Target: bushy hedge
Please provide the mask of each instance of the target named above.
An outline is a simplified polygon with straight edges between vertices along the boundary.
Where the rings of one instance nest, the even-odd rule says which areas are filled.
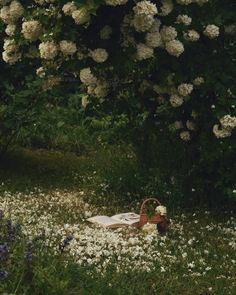
[[[0,17],[2,21],[3,39],[3,60],[18,71],[19,77],[24,68],[31,77],[31,87],[14,95],[14,100],[10,100],[8,106],[14,106],[9,113],[21,108],[25,111],[37,95],[34,91],[41,92],[41,110],[58,104],[68,109],[68,98],[73,96],[85,111],[86,118],[80,115],[79,122],[85,121],[92,130],[109,129],[115,121],[126,140],[133,142],[144,169],[151,168],[159,172],[161,183],[165,182],[167,186],[176,185],[187,195],[196,192],[198,197],[203,195],[213,199],[235,195],[235,171],[232,165],[235,159],[235,130],[236,126],[235,105],[236,88],[233,82],[236,74],[235,59],[236,55],[235,2],[228,0],[182,0],[142,1],[120,0],[62,1],[40,0],[17,1],[6,0],[0,2],[2,6]],[[24,111],[25,122],[31,115]],[[11,122],[10,117],[4,116],[4,122]],[[9,100],[10,95],[5,91],[5,96]],[[39,110],[39,103],[32,110]],[[65,123],[59,121],[58,126]],[[36,121],[35,114],[31,113]]]

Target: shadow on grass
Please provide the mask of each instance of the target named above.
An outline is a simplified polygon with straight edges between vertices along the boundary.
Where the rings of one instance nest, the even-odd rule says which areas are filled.
[[[4,182],[4,188],[13,191],[23,191],[38,187],[44,190],[47,190],[55,188],[62,189],[69,189],[77,187],[80,181],[80,175],[81,171],[85,172],[86,168],[86,157],[78,157],[74,154],[70,153],[63,153],[55,151],[22,149],[18,149],[8,154],[0,161],[0,184]]]

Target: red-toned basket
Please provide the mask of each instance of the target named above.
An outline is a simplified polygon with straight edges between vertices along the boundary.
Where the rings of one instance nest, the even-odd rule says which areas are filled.
[[[143,226],[147,223],[150,222],[148,223],[156,224],[163,221],[163,216],[159,215],[161,214],[156,214],[153,216],[149,218],[147,214],[145,213],[144,212],[145,206],[148,202],[153,201],[157,203],[158,205],[162,205],[161,204],[158,199],[154,198],[148,198],[143,201],[143,202],[140,209],[140,219],[138,228]]]

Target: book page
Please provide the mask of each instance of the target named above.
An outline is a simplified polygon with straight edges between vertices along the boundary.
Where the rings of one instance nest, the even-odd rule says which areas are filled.
[[[87,221],[98,224],[102,226],[109,227],[113,227],[126,226],[126,224],[120,220],[116,220],[110,217],[106,216],[93,216],[95,217],[88,218]]]
[[[112,216],[111,218],[117,221],[122,222],[128,225],[133,225],[139,222],[140,220],[140,215],[135,213],[129,212],[127,213],[123,213]]]

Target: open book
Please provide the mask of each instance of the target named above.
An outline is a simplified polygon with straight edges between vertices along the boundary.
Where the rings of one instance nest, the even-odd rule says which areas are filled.
[[[113,228],[117,227],[134,226],[138,226],[140,218],[140,215],[130,212],[128,213],[123,213],[112,216],[111,217],[107,216],[95,216],[87,219],[87,221],[106,227],[110,227]]]

